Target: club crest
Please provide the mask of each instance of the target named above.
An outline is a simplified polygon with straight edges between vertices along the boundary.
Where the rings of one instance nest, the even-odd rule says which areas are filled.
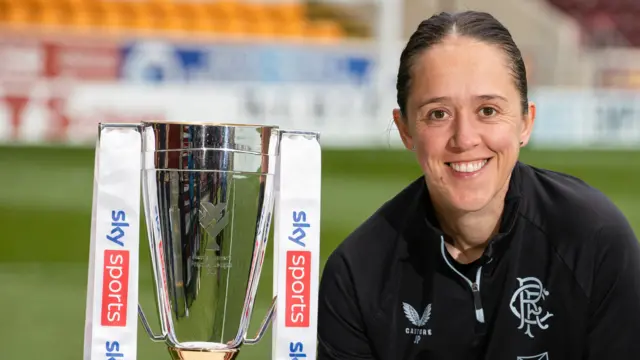
[[[531,338],[535,338],[531,330],[535,327],[545,331],[549,326],[546,321],[554,315],[552,313],[543,311],[542,305],[544,300],[550,295],[549,291],[544,288],[542,283],[537,277],[527,277],[525,278],[518,278],[519,286],[514,292],[510,302],[510,308],[512,312],[520,321],[518,329],[523,330]]]

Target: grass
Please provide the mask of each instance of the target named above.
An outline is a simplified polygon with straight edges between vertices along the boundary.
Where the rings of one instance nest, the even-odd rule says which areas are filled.
[[[4,285],[0,302],[0,317],[4,323],[0,330],[3,347],[2,360],[38,359],[45,351],[49,360],[81,359],[82,354],[94,156],[92,149],[2,147],[0,153],[0,281]],[[410,153],[395,151],[336,151],[323,152],[323,197],[321,231],[323,261],[343,238],[379,206],[420,174]],[[582,151],[525,151],[520,158],[525,162],[578,176],[608,194],[629,218],[636,232],[640,234],[640,190],[635,184],[640,176],[640,152]],[[146,236],[142,226],[140,301],[157,329]],[[252,328],[256,328],[269,303],[271,291],[270,253],[266,262],[255,310]],[[163,344],[151,343],[140,326],[138,340],[138,359],[167,359],[168,355]],[[270,356],[270,337],[260,344],[243,348],[244,359],[264,359]]]

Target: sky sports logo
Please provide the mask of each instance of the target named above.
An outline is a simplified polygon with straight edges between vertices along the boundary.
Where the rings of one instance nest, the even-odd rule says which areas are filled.
[[[105,250],[104,257],[102,294],[101,323],[102,326],[119,327],[126,327],[127,311],[129,268],[130,261],[129,250]],[[123,211],[114,211],[111,212],[111,230],[106,239],[121,247],[124,247],[125,228],[130,225],[126,221],[126,213]]]
[[[307,250],[290,250],[286,252],[286,306],[285,327],[309,327],[310,282],[311,270],[311,252]],[[288,239],[298,247],[305,248],[307,237],[306,229],[310,228],[311,224],[307,222],[307,214],[303,211],[294,211],[292,215],[293,219],[292,230]]]

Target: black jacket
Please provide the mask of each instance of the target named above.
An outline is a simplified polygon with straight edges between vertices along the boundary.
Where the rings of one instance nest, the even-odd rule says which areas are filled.
[[[640,250],[636,237],[624,216],[603,194],[574,177],[517,163],[510,181],[500,233],[491,240],[482,257],[474,263],[462,266],[455,261],[444,248],[444,239],[440,230],[422,176],[388,202],[349,236],[328,258],[321,280],[319,297],[318,359],[418,359],[433,360],[482,359],[499,360],[640,359]]]

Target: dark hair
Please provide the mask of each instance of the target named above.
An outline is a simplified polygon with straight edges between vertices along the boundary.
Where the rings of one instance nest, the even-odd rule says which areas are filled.
[[[510,33],[496,18],[486,12],[466,11],[452,14],[443,12],[421,22],[416,30],[412,35],[401,55],[396,87],[397,91],[397,100],[401,113],[406,117],[406,105],[411,84],[411,69],[415,57],[443,40],[447,35],[454,34],[470,37],[491,44],[497,45],[506,53],[510,66],[510,70],[521,98],[522,114],[528,113],[527,84],[526,69],[519,49],[516,45]]]

